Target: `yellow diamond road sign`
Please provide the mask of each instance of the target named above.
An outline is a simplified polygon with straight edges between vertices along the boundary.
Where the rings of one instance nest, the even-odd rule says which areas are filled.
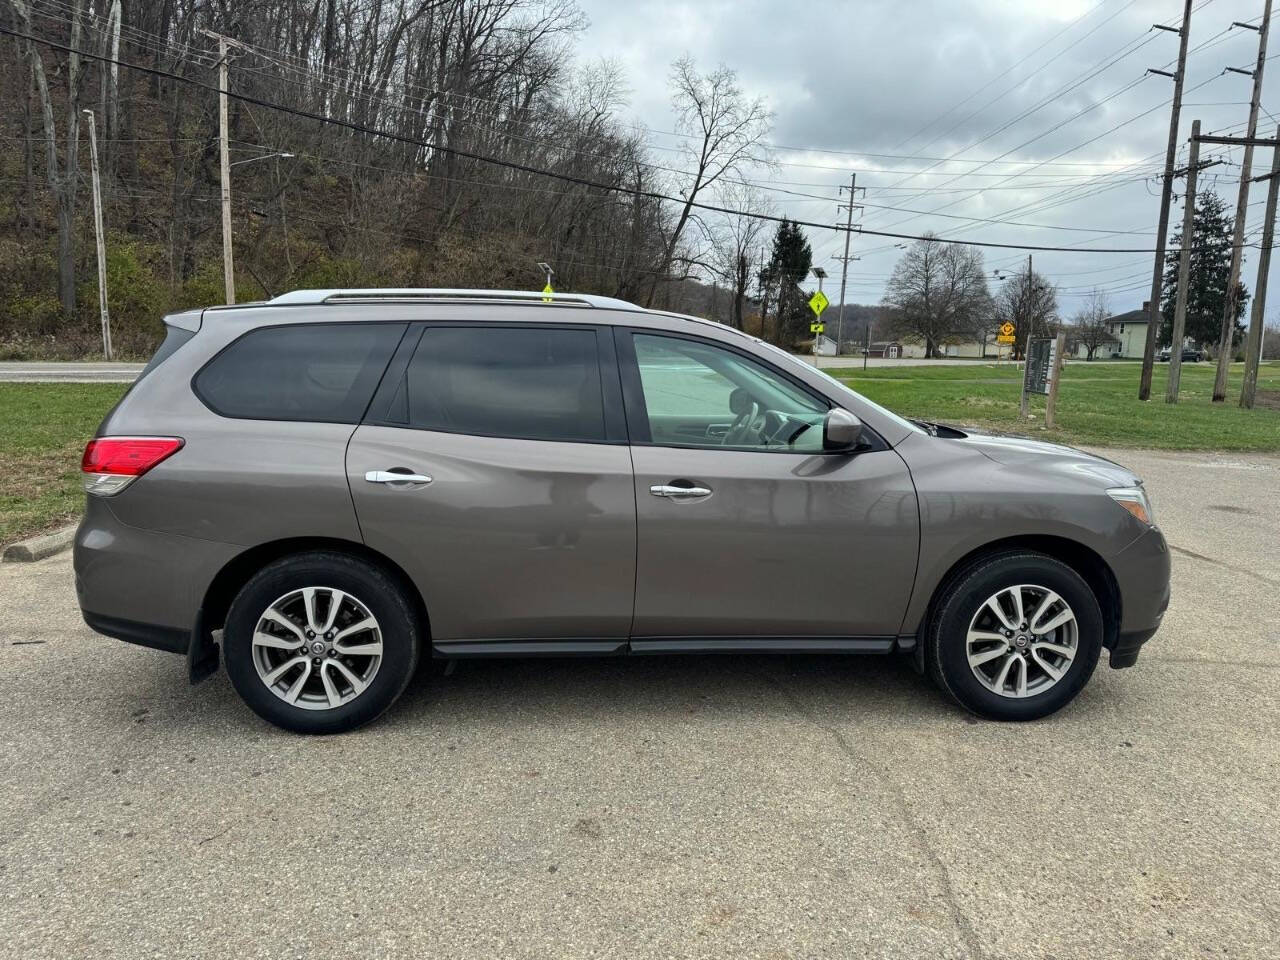
[[[820,317],[823,312],[829,304],[829,300],[823,292],[819,290],[809,299],[808,304],[816,317]]]
[[[1012,323],[1006,322],[999,328],[999,335],[1002,337],[1007,337],[1012,338],[1015,332],[1015,329]]]
[[[552,296],[554,292],[550,282],[548,281],[542,291],[543,296],[542,298],[544,302],[552,302]]]

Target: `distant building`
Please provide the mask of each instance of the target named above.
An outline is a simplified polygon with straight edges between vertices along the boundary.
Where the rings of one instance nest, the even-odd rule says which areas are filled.
[[[1108,333],[1115,342],[1104,344],[1098,351],[1097,356],[1108,356],[1129,359],[1141,359],[1144,353],[1149,322],[1150,301],[1145,301],[1141,308],[1108,317],[1106,323]],[[1157,315],[1163,323],[1163,316],[1157,311]]]
[[[868,357],[891,359],[897,359],[909,354],[904,353],[904,345],[898,341],[880,341],[869,344]],[[921,350],[919,355],[924,355]]]

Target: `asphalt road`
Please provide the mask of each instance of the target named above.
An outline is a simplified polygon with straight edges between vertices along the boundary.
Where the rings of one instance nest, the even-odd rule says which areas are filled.
[[[105,362],[52,362],[0,362],[0,382],[58,382],[81,383],[99,382],[116,383],[132,383],[145,366],[141,363]]]
[[[464,662],[450,678],[423,676],[381,722],[349,736],[312,740],[275,731],[242,707],[222,673],[197,688],[186,687],[181,659],[95,636],[77,618],[67,554],[36,564],[0,566],[0,957],[410,957],[1107,958],[1276,957],[1280,941],[1279,678],[1278,674],[1280,458],[1111,452],[1146,476],[1175,554],[1173,608],[1134,670],[1100,669],[1077,702],[1053,718],[1026,726],[978,722],[951,706],[898,659],[806,657]]]

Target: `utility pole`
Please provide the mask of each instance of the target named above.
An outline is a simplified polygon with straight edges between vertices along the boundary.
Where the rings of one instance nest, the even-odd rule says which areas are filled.
[[[1236,296],[1239,283],[1245,224],[1247,211],[1254,143],[1246,142],[1242,156],[1240,182],[1234,226],[1231,262],[1218,348],[1217,367],[1212,397],[1213,402],[1221,402],[1225,400],[1237,306]],[[1253,71],[1227,67],[1227,71],[1253,76],[1253,84],[1250,110],[1245,140],[1255,139],[1272,6],[1271,0],[1265,0],[1262,21],[1258,27],[1236,22],[1231,25],[1257,30],[1259,37],[1258,55]]]
[[[95,116],[92,110],[85,109],[81,111],[88,117],[95,230],[97,257],[101,328],[104,357],[108,361],[113,359],[107,298],[105,244],[100,184],[99,163],[96,135]]]
[[[1193,242],[1195,205],[1200,139],[1200,120],[1193,121],[1184,204],[1184,212],[1175,313],[1170,344],[1170,355],[1166,402],[1172,404],[1177,403],[1180,385],[1182,343],[1184,339],[1189,282],[1190,255]]]
[[[1145,401],[1150,397],[1160,305],[1167,230],[1168,226],[1178,130],[1192,14],[1192,0],[1185,0],[1181,26],[1177,28],[1156,24],[1153,28],[1178,33],[1180,38],[1177,69],[1173,75],[1159,70],[1147,71],[1173,77],[1174,84],[1169,133],[1156,239],[1156,247],[1151,292],[1148,308],[1148,323],[1139,390],[1139,399]]]
[[[224,266],[225,300],[228,305],[235,305],[235,298],[230,173],[228,105],[229,79],[229,50],[231,46],[244,47],[233,39],[206,29],[200,33],[218,41],[219,48],[218,77],[221,191],[222,234]]]
[[[1277,195],[1280,190],[1280,126],[1276,134],[1277,145],[1273,148],[1271,174],[1257,178],[1268,180],[1268,191],[1258,267],[1258,274],[1252,302],[1251,317],[1246,343],[1244,376],[1239,404],[1241,408],[1250,409],[1254,405],[1261,353],[1261,346],[1264,328],[1264,313],[1277,207]]]
[[[848,212],[845,227],[844,250],[843,256],[839,258],[842,264],[840,292],[840,302],[838,307],[837,322],[836,352],[839,356],[842,339],[842,326],[846,286],[848,263],[859,258],[850,256],[849,250],[852,228],[852,217],[855,206],[853,202],[856,196],[856,173],[851,173],[849,187],[850,203],[838,205],[838,210],[844,209]],[[838,191],[842,193],[845,187],[841,186]],[[859,205],[856,209],[862,209]]]

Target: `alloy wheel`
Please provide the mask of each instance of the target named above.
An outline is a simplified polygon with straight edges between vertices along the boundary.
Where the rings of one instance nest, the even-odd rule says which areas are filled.
[[[252,637],[253,662],[259,677],[271,692],[290,705],[311,710],[328,710],[348,704],[367,690],[379,669],[383,654],[383,639],[379,624],[366,605],[352,594],[331,587],[311,586],[290,591],[272,602],[260,616]]]
[[[1056,685],[1070,669],[1078,648],[1079,630],[1075,614],[1068,603],[1056,592],[1044,586],[1024,584],[1003,588],[985,601],[971,619],[966,638],[966,652],[970,668],[982,686],[1003,697],[1018,699],[1039,695]]]

